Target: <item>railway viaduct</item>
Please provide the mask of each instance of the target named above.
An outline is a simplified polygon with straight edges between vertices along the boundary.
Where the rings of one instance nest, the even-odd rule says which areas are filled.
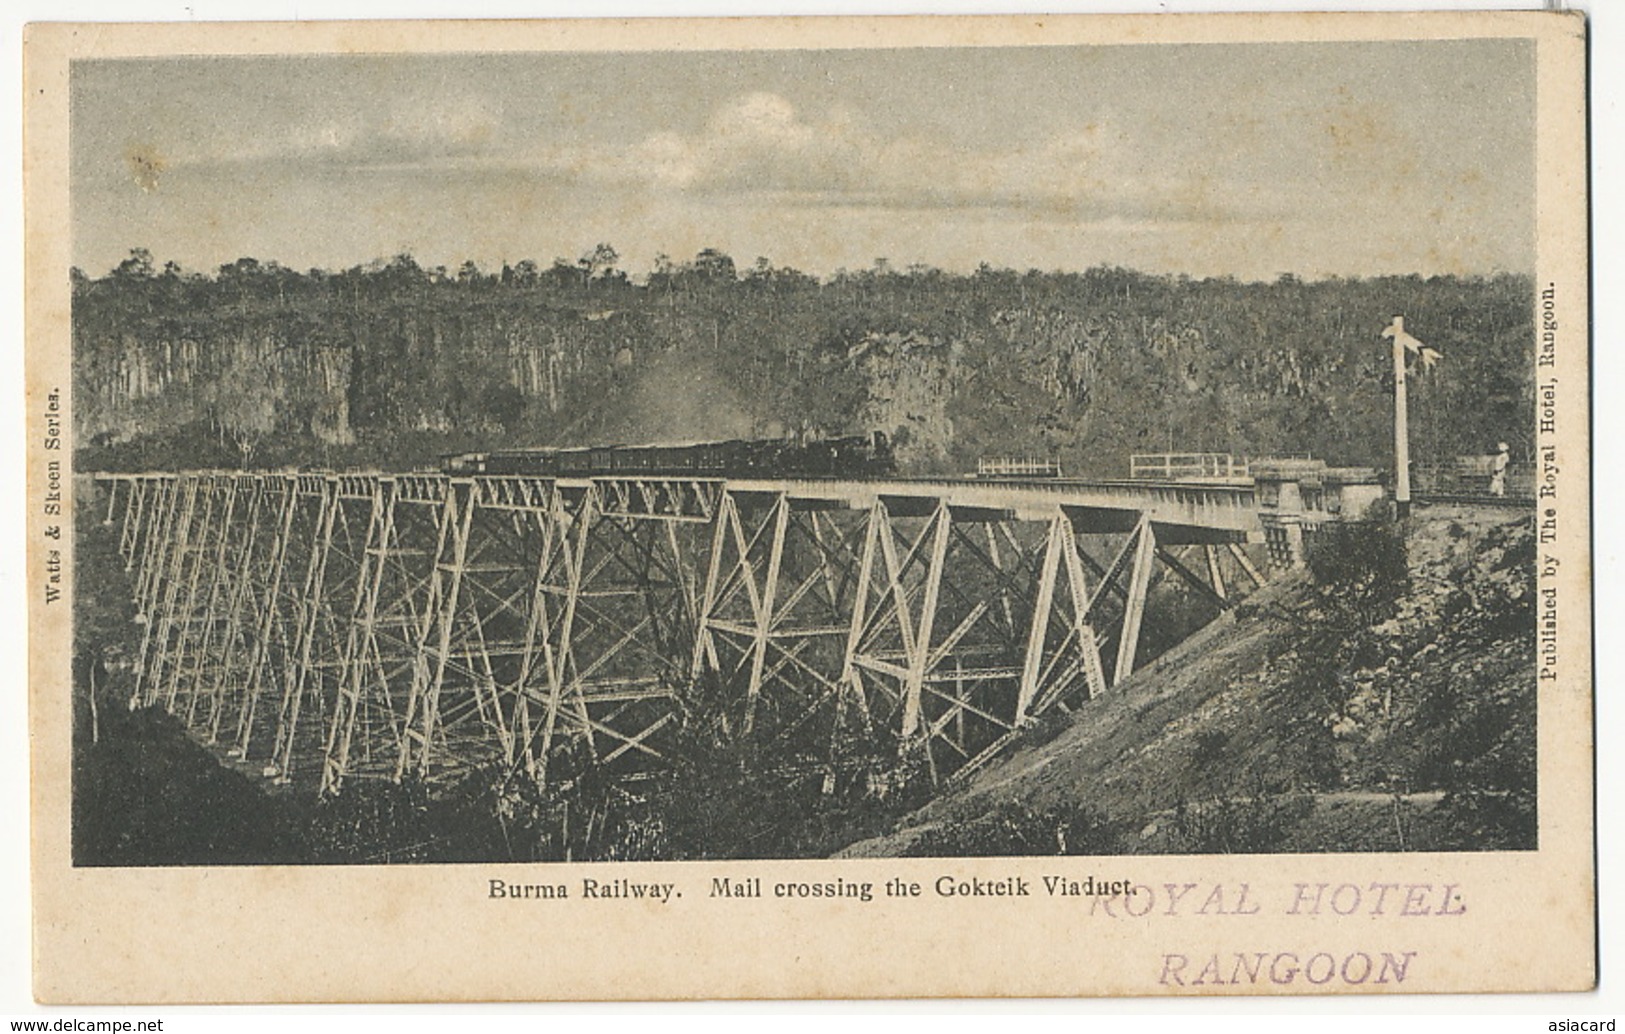
[[[445,778],[471,765],[496,765],[545,785],[559,756],[583,756],[615,777],[634,777],[669,762],[685,719],[706,706],[753,746],[828,779],[877,752],[917,751],[936,779],[981,763],[1035,717],[1109,692],[1135,669],[1154,581],[1173,577],[1220,609],[1297,557],[1301,532],[1382,491],[1373,479],[1325,477],[1324,467],[1262,474],[1248,483],[1022,480],[750,480],[637,477],[558,478],[429,474],[208,472],[96,475],[96,501],[115,530],[142,628],[130,706],[163,706],[214,749],[268,777],[336,791],[355,779]]]

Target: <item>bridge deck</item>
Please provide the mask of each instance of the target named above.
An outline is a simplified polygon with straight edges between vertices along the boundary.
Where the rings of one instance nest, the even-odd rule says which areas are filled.
[[[1080,531],[1120,532],[1130,530],[1142,514],[1148,516],[1161,535],[1198,539],[1200,532],[1220,533],[1221,538],[1253,538],[1261,531],[1252,485],[1176,484],[1163,481],[1033,479],[1028,481],[939,478],[903,478],[883,480],[836,480],[806,479],[762,480],[731,479],[724,483],[730,492],[784,494],[795,500],[831,501],[859,508],[880,499],[895,511],[946,504],[962,519],[972,520],[985,513],[987,519],[1047,520],[1059,515],[1067,516]]]
[[[345,471],[316,476],[314,472],[257,474],[238,471],[205,471],[223,476],[287,476],[298,479],[303,493],[317,493],[323,480],[334,477],[342,495],[365,497],[371,480],[412,481],[423,499],[442,496],[445,485],[457,481],[510,489],[490,495],[522,506],[539,496],[528,490],[547,483],[572,492],[594,485],[673,492],[677,485],[691,493],[784,496],[802,506],[864,509],[881,500],[894,515],[928,515],[945,503],[957,520],[1050,520],[1064,514],[1080,532],[1128,533],[1145,514],[1166,543],[1221,543],[1225,541],[1260,541],[1263,534],[1252,484],[1178,483],[1162,480],[1078,480],[1055,478],[1028,480],[972,480],[968,478],[888,478],[879,481],[850,478],[689,478],[679,475],[609,475],[578,478],[502,475],[451,476],[440,473],[388,473],[384,471]],[[155,475],[96,475],[100,481]]]
[[[285,476],[298,478],[301,492],[318,493],[322,480],[336,478],[340,494],[362,498],[372,478],[413,482],[424,501],[443,496],[443,487],[455,481],[509,489],[490,493],[491,498],[522,506],[539,497],[525,489],[548,483],[565,490],[583,490],[594,484],[650,489],[682,486],[693,492],[788,497],[794,504],[860,509],[881,501],[897,516],[928,515],[944,503],[958,520],[1048,520],[1065,515],[1080,532],[1121,533],[1132,529],[1142,514],[1149,518],[1165,542],[1257,541],[1262,533],[1252,484],[1174,483],[1162,480],[895,478],[881,480],[793,478],[776,479],[688,478],[676,475],[609,475],[590,478],[499,476],[454,477],[436,473],[343,472],[320,475],[304,472]],[[101,480],[149,477],[154,475],[97,474]],[[224,476],[277,476],[224,471],[208,473]]]

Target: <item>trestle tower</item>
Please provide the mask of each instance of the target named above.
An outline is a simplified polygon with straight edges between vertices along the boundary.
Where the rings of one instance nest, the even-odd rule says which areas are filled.
[[[736,480],[719,478],[455,476],[441,474],[193,472],[96,476],[143,624],[131,706],[162,706],[225,755],[273,779],[308,781],[331,793],[358,779],[446,778],[472,765],[492,765],[544,785],[584,759],[614,777],[634,778],[670,764],[686,722],[710,712],[766,756],[831,780],[880,756],[915,751],[938,779],[981,763],[1032,719],[1110,691],[1137,667],[1153,581],[1172,576],[1220,609],[1265,578],[1255,559],[1266,536],[1254,485],[1111,481],[847,480]]]

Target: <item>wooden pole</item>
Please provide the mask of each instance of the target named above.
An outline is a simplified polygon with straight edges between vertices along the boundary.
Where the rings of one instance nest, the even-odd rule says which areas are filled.
[[[1395,386],[1395,410],[1396,518],[1402,521],[1409,516],[1411,497],[1408,439],[1408,413],[1407,390],[1405,370],[1404,317],[1396,314],[1391,327]]]

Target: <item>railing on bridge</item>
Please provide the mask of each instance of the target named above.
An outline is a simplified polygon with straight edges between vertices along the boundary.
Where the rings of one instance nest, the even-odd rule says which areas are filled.
[[[1051,459],[1019,458],[995,458],[978,460],[977,477],[1018,478],[1058,478],[1062,476],[1062,469],[1059,460]]]
[[[1244,481],[1251,477],[1249,459],[1228,453],[1171,453],[1133,454],[1130,459],[1130,477],[1134,479]]]

